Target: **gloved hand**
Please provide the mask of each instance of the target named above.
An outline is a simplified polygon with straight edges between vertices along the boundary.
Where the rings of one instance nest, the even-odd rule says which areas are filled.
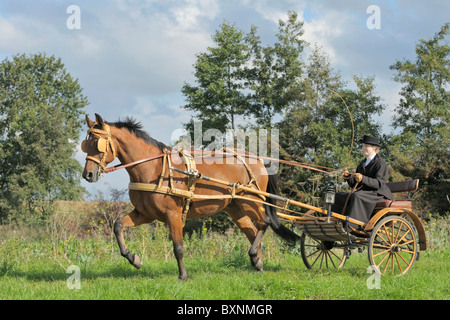
[[[342,178],[345,179],[349,179],[351,176],[348,170],[343,170],[342,174]]]
[[[359,173],[355,173],[355,180],[359,183],[362,181],[363,177],[363,175]]]

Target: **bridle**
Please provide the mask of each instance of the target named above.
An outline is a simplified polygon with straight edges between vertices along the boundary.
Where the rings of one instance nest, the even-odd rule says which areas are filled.
[[[114,160],[116,157],[116,152],[113,141],[109,125],[104,123],[105,130],[93,128],[98,123],[94,123],[88,130],[86,139],[81,143],[81,150],[85,153],[87,153],[87,149],[88,137],[92,135],[98,138],[97,145],[97,150],[103,154],[101,159],[99,161],[97,158],[90,156],[86,156],[86,160],[90,160],[98,164],[101,169],[101,172],[105,171],[107,165],[106,161],[108,154],[108,149],[111,150]],[[106,135],[106,138],[102,137]]]

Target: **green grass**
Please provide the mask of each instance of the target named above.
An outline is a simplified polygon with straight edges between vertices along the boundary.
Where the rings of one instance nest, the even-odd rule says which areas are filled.
[[[159,224],[139,228],[127,233],[126,241],[132,251],[142,255],[144,264],[140,270],[134,269],[119,253],[114,238],[96,234],[83,239],[60,232],[34,234],[30,232],[10,232],[0,240],[0,299],[169,299],[205,299],[209,300],[224,299],[242,300],[343,299],[357,300],[362,299],[434,299],[449,300],[450,252],[448,246],[436,248],[421,253],[420,259],[406,276],[400,277],[385,276],[380,279],[380,289],[368,289],[367,282],[371,274],[365,272],[368,266],[367,250],[359,254],[355,249],[343,269],[319,272],[307,270],[298,254],[284,246],[272,232],[268,231],[264,240],[264,273],[258,273],[252,269],[247,253],[250,244],[239,234],[219,235],[205,232],[185,240],[185,261],[189,278],[186,282],[177,281],[178,269],[165,228]],[[76,265],[81,269],[80,289],[68,289],[67,280],[71,275],[65,272],[68,265]]]

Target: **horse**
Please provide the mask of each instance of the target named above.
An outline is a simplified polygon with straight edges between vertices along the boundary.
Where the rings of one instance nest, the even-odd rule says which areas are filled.
[[[187,190],[189,177],[181,172],[187,166],[181,161],[174,161],[175,150],[152,138],[142,129],[142,125],[133,118],[127,118],[123,121],[111,122],[104,121],[100,115],[96,114],[96,122],[85,116],[88,129],[87,139],[82,142],[82,150],[87,153],[85,166],[82,175],[85,180],[91,183],[97,182],[101,174],[109,163],[118,158],[122,164],[130,164],[126,169],[129,175],[130,183],[147,184],[161,182],[162,187],[173,188],[180,190]],[[299,237],[280,222],[273,206],[267,204],[274,204],[274,199],[267,199],[263,210],[261,204],[261,196],[226,185],[218,184],[212,181],[197,180],[194,193],[201,198],[193,198],[190,203],[186,217],[189,219],[202,218],[213,215],[223,210],[230,216],[232,220],[248,239],[251,245],[249,253],[252,266],[258,271],[263,271],[263,263],[261,257],[261,242],[268,225],[278,235],[291,244]],[[127,215],[116,220],[113,228],[121,255],[127,259],[136,269],[142,268],[142,259],[136,254],[130,252],[124,241],[123,232],[125,228],[134,227],[157,220],[167,224],[173,244],[173,251],[178,264],[179,279],[184,281],[188,278],[183,257],[183,229],[184,223],[183,210],[186,206],[186,197],[167,193],[129,189],[129,197],[134,209]],[[246,160],[247,164],[242,161],[203,162],[196,164],[196,169],[203,174],[228,181],[238,181],[243,184],[251,185],[272,194],[277,194],[276,175],[269,175],[263,161],[248,161],[248,153],[240,158]],[[170,150],[171,165],[181,171],[167,170],[162,154]],[[150,158],[154,160],[139,162],[139,160]],[[232,194],[236,193],[237,197],[223,196]]]

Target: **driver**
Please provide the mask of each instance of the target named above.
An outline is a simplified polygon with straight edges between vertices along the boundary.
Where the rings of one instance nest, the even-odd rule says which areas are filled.
[[[332,207],[333,212],[344,214],[349,217],[360,221],[366,223],[368,222],[375,207],[377,202],[386,199],[393,200],[393,196],[386,184],[389,174],[387,165],[384,159],[378,155],[380,146],[380,142],[378,138],[372,136],[364,135],[363,139],[359,141],[362,145],[362,151],[365,157],[358,166],[355,174],[351,174],[345,169],[343,173],[343,177],[351,188],[355,188],[353,193],[337,193],[335,199],[335,203]],[[349,225],[355,227],[354,223]]]

